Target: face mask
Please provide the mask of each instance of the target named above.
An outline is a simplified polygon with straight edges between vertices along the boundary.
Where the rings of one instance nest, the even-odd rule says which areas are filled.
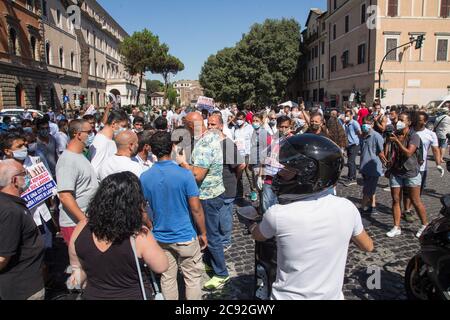
[[[317,131],[322,127],[318,124],[311,124],[311,126],[310,126],[313,131]]]
[[[373,116],[376,117],[380,114],[377,112],[373,112]]]
[[[121,133],[127,130],[127,129],[122,127],[120,128],[119,129],[114,131],[114,135],[115,137]]]
[[[31,184],[31,179],[30,174],[29,176],[28,174],[24,176],[24,184],[21,186],[19,186],[20,193],[24,193],[29,188]]]
[[[244,125],[245,122],[242,120],[237,120],[237,122],[236,122],[238,126],[240,126]]]
[[[21,149],[16,151],[13,151],[13,158],[16,160],[23,162],[28,156],[28,149],[26,148]]]
[[[404,122],[400,121],[399,121],[396,126],[397,131],[402,131],[406,128],[406,124]]]
[[[349,122],[351,120],[350,117],[346,117],[345,120],[347,122]]]
[[[252,125],[255,130],[259,130],[261,126],[260,124],[254,124]]]
[[[95,134],[94,133],[90,133],[92,134],[89,134],[88,138],[85,142],[85,145],[88,149],[91,146],[95,138]]]
[[[45,138],[49,137],[50,133],[50,130],[48,129],[42,129],[38,131],[38,135],[43,138]]]
[[[271,120],[269,123],[270,126],[272,127],[277,125],[277,121],[275,120]]]
[[[30,127],[27,127],[23,128],[24,133],[31,134],[29,133],[33,133],[33,129]]]
[[[371,129],[371,126],[367,124],[363,124],[362,129],[363,133],[369,133]]]
[[[288,130],[284,131],[280,131],[280,135],[283,137],[287,137],[289,135],[290,131],[291,130]]]
[[[140,129],[134,129],[135,133],[139,133],[144,131],[142,128]]]
[[[32,143],[28,145],[28,151],[31,153],[35,153],[37,150],[37,143]]]

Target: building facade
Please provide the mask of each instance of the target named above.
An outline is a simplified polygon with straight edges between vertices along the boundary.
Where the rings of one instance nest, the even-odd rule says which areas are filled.
[[[6,87],[2,93],[4,106],[25,105],[44,110],[49,107],[71,109],[79,108],[81,104],[88,105],[92,104],[102,107],[111,100],[110,95],[114,95],[122,106],[136,104],[138,87],[138,79],[128,74],[123,66],[119,52],[119,45],[128,34],[95,0],[84,0],[80,8],[81,17],[79,27],[75,26],[67,10],[70,5],[76,4],[76,0],[34,0],[20,1],[0,0],[0,12],[12,12],[10,8],[21,8],[22,15],[26,14],[35,20],[32,24],[27,19],[19,18],[22,32],[17,33],[24,38],[23,45],[31,52],[19,51],[19,55],[11,55],[11,44],[5,49],[5,44],[0,45],[1,59],[7,70],[20,68],[16,73],[32,77],[25,81],[14,77],[14,71],[4,72],[0,70],[0,75],[7,74],[8,79],[2,79],[2,87]],[[0,26],[0,32],[10,32],[13,19],[5,17]],[[145,104],[146,88],[144,80],[141,93],[140,104]],[[19,100],[15,97],[23,86],[25,99]],[[18,60],[28,62],[24,65],[13,63]],[[25,10],[32,5],[34,10]],[[31,62],[29,56],[33,57]]]
[[[18,0],[14,1],[6,0],[0,0],[0,109],[8,107],[23,106],[27,105],[38,106],[41,102],[41,97],[49,93],[46,83],[46,66],[43,52],[44,36],[40,17],[41,13],[40,1],[36,1]]]
[[[181,80],[174,83],[174,88],[177,92],[178,96],[178,101],[181,106],[189,106],[196,103],[199,97],[204,95],[204,91],[200,84],[198,80]]]
[[[151,99],[150,103],[152,107],[163,107],[164,105],[164,99],[165,93],[163,92],[155,92],[150,95],[150,99]]]
[[[350,99],[352,92],[359,91],[362,95],[362,99],[370,103],[376,99],[379,82],[379,70],[383,62],[381,87],[386,90],[386,96],[382,101],[383,105],[406,104],[416,104],[420,106],[450,93],[450,1],[438,0],[328,0],[327,11],[323,13],[315,8],[311,10],[306,28],[303,32],[304,60],[305,65],[301,91],[305,100],[332,106],[340,106]],[[391,49],[416,39],[420,34],[425,36],[422,49],[416,49],[414,43],[388,53]],[[315,54],[318,46],[319,55]]]

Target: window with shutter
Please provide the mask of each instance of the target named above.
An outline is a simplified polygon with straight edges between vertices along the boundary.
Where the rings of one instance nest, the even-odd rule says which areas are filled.
[[[389,0],[388,3],[388,16],[393,17],[399,16],[398,15],[398,0]]]
[[[450,17],[450,0],[441,0],[440,17],[445,18],[446,18]]]
[[[393,48],[397,47],[397,39],[395,38],[388,38],[386,42],[386,53],[393,49]],[[389,54],[386,59],[388,61],[397,61],[397,50],[395,50],[390,53]]]
[[[438,40],[437,55],[437,61],[447,61],[448,53],[448,40],[446,39],[440,39]]]

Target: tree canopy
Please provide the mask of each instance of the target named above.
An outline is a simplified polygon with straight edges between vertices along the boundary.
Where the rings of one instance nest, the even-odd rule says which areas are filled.
[[[286,89],[289,82],[295,75],[300,57],[300,24],[293,19],[272,20],[268,19],[262,24],[253,24],[249,33],[245,34],[235,47],[223,49],[216,54],[209,57],[202,69],[200,76],[200,82],[205,90],[205,94],[223,103],[238,103],[238,105],[253,104],[261,106],[277,103],[286,96]]]

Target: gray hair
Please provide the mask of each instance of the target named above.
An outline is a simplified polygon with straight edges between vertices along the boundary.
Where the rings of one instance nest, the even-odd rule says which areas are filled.
[[[8,160],[0,161],[0,189],[2,189],[10,185],[11,183],[12,178],[19,173],[20,173],[18,169],[17,168],[18,163],[16,160],[12,159],[6,159]]]

